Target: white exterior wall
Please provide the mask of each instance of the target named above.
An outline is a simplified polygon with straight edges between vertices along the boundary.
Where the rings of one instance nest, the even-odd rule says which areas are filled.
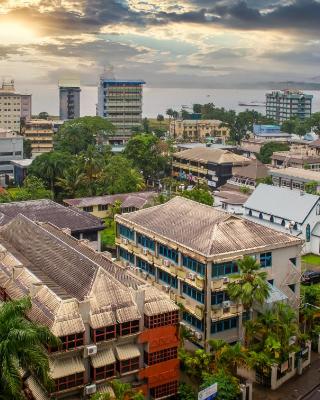
[[[6,138],[0,138],[0,174],[4,174],[6,173],[13,174],[13,165],[11,164],[11,160],[19,160],[23,159],[23,136],[17,136]]]

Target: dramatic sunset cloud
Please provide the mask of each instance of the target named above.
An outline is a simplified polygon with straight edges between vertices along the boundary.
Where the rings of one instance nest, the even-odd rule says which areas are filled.
[[[106,68],[113,66],[116,75],[120,77],[144,78],[151,87],[225,87],[260,83],[270,81],[290,80],[316,82],[319,75],[318,68],[320,56],[320,2],[316,0],[178,0],[79,0],[0,0],[0,67],[2,76],[14,75],[17,80],[31,82],[55,83],[62,76],[76,74],[85,85],[95,85],[99,74]]]

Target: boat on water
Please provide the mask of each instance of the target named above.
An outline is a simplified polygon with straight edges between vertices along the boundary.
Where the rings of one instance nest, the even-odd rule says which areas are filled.
[[[266,103],[265,102],[257,101],[253,101],[251,102],[247,102],[249,103],[243,102],[239,102],[238,104],[239,106],[248,107],[265,107]]]

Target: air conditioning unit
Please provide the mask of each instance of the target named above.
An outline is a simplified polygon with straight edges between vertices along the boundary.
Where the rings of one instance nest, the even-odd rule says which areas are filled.
[[[222,280],[223,278],[223,283],[225,283],[225,284],[230,282],[230,279],[227,277],[223,277]]]
[[[193,281],[195,280],[196,276],[196,274],[192,273],[188,273],[187,277],[189,277],[187,278]]]
[[[89,384],[91,385],[87,385],[84,389],[84,394],[86,395],[90,395],[96,393],[97,389],[96,384]]]
[[[167,285],[163,285],[162,288],[165,292],[169,292],[170,291],[170,287]]]
[[[88,356],[92,356],[96,354],[97,354],[97,346],[95,345],[89,345],[87,346],[86,346],[85,350],[85,354],[88,358]]]
[[[170,264],[169,260],[164,260],[164,266],[169,267],[170,265]]]
[[[142,275],[144,279],[147,279],[148,277],[148,273],[147,272],[143,272]]]
[[[225,309],[230,308],[231,304],[231,301],[225,301],[223,302],[222,303],[222,307]]]
[[[147,248],[143,248],[143,254],[146,255],[148,254],[148,252]]]
[[[124,238],[122,238],[122,243],[126,245],[128,244],[128,239]]]
[[[202,334],[199,332],[195,332],[195,335],[194,335],[197,340],[202,340]]]

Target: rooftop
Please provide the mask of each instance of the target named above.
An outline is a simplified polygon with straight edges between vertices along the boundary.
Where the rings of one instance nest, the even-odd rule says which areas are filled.
[[[0,204],[0,226],[9,222],[19,214],[22,214],[34,221],[43,222],[49,222],[60,228],[66,228],[70,229],[72,233],[93,230],[100,230],[104,229],[103,221],[100,219],[88,213],[82,211],[75,208],[63,206],[49,199],[45,199],[41,200],[36,200],[16,202],[6,203]]]
[[[0,269],[0,282],[10,297],[16,299],[28,295],[32,296],[32,307],[29,318],[48,326],[53,333],[58,336],[84,331],[84,326],[79,308],[79,302],[89,302],[90,308],[90,325],[95,328],[111,324],[115,321],[123,322],[132,320],[140,317],[136,301],[137,290],[143,290],[145,304],[156,302],[163,305],[158,313],[179,309],[169,299],[167,295],[114,263],[104,255],[89,248],[81,242],[52,225],[35,222],[22,215],[20,215],[0,229],[1,256]],[[33,240],[26,240],[27,236]]]
[[[186,160],[201,162],[206,163],[210,162],[218,164],[230,163],[238,165],[246,165],[250,162],[248,158],[241,156],[226,150],[219,149],[207,147],[198,147],[187,150],[182,151],[174,154],[174,158],[188,159]]]
[[[236,147],[232,145],[229,145],[214,143],[208,145],[205,143],[180,143],[176,145],[177,148],[183,150],[195,148],[201,148],[220,149],[233,149]]]
[[[22,139],[22,136],[11,130],[6,129],[2,128],[0,128],[0,139],[3,139],[20,138]]]
[[[116,221],[135,228],[152,237],[156,236],[165,242],[169,241],[171,246],[175,244],[212,259],[217,260],[229,256],[235,257],[237,253],[242,255],[249,250],[270,249],[280,247],[285,247],[299,244],[299,240],[288,235],[218,210],[191,200],[180,197],[176,197],[166,203],[131,213],[116,216]]]
[[[224,203],[230,204],[233,205],[243,205],[247,200],[249,196],[249,194],[245,194],[235,191],[230,191],[225,190],[221,191],[214,192],[214,196],[217,197],[222,198]]]
[[[319,196],[304,193],[303,195],[300,191],[285,188],[262,184],[260,184],[251,195],[244,205],[245,208],[254,210],[295,222],[302,223],[308,215],[311,210],[319,200]]]
[[[121,208],[125,208],[134,207],[139,209],[141,208],[150,202],[157,196],[157,192],[133,192],[135,193],[130,193],[110,195],[90,197],[71,199],[65,199],[63,203],[76,207],[83,207],[99,205],[110,205],[115,203],[115,201],[121,201]]]
[[[11,164],[22,167],[28,167],[32,164],[33,160],[34,159],[24,159],[20,160],[11,160]]]
[[[237,167],[233,169],[233,175],[236,176],[246,177],[254,180],[264,178],[268,175],[268,169],[265,164],[261,163],[259,160],[255,159],[256,160],[251,160],[250,164],[246,166],[242,167]]]
[[[292,167],[288,167],[286,168],[275,169],[270,169],[269,171],[269,175],[274,176],[279,176],[284,177],[282,176],[293,178],[301,178],[302,180],[309,181],[315,181],[320,182],[320,172],[307,169],[297,168]]]

